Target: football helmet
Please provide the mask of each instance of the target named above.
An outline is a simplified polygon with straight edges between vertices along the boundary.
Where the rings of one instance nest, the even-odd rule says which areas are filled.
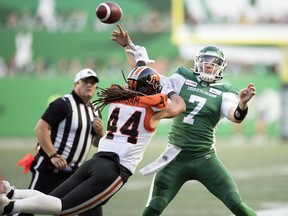
[[[127,79],[128,83],[128,88],[131,90],[138,91],[146,95],[151,95],[155,94],[160,93],[162,89],[162,85],[160,83],[160,77],[158,73],[153,68],[145,66],[140,66],[142,67],[137,67],[130,72]]]
[[[223,72],[226,66],[227,66],[227,62],[223,53],[218,47],[214,46],[207,46],[200,50],[199,52],[194,58],[195,65],[194,68],[194,73],[199,76],[201,80],[206,81],[204,82],[212,83],[223,78]]]

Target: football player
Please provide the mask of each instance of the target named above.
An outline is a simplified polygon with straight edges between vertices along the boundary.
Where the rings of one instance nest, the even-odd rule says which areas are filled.
[[[48,195],[42,193],[34,190],[27,190],[13,189],[7,181],[2,181],[0,189],[0,214],[28,213],[37,214],[60,215],[76,215],[98,206],[104,205],[115,193],[121,189],[131,175],[134,174],[136,168],[142,159],[145,150],[156,131],[156,127],[161,119],[173,117],[186,110],[185,104],[183,100],[173,89],[165,87],[166,94],[161,93],[162,87],[159,74],[152,68],[140,65],[146,64],[144,59],[143,61],[136,52],[134,54],[138,56],[137,66],[130,72],[128,77],[127,86],[123,87],[118,85],[113,85],[109,88],[102,90],[98,98],[95,102],[100,109],[109,104],[107,128],[105,136],[100,139],[98,151],[91,159],[87,161],[70,177],[63,183]],[[168,105],[167,97],[171,101]]]
[[[186,106],[186,111],[173,118],[173,122],[170,128],[168,146],[174,146],[179,149],[172,160],[162,166],[157,166],[163,154],[155,162],[143,169],[143,175],[151,174],[157,170],[151,188],[150,195],[148,199],[147,205],[143,212],[142,216],[156,216],[161,215],[163,211],[173,199],[185,182],[192,180],[200,181],[212,194],[222,201],[233,214],[240,216],[256,216],[255,211],[245,204],[240,195],[237,187],[231,175],[217,156],[215,146],[216,142],[215,137],[215,131],[220,120],[224,117],[235,123],[241,123],[246,117],[248,110],[248,103],[252,97],[257,93],[253,83],[248,84],[246,87],[239,91],[233,87],[219,82],[223,77],[223,73],[227,65],[227,61],[222,51],[217,46],[205,46],[195,57],[195,65],[193,69],[181,66],[175,71],[171,77],[161,77],[161,83],[165,86],[170,86],[184,99]],[[112,40],[125,47],[130,66],[134,68],[135,62],[135,58],[134,51],[138,53],[146,53],[145,47],[139,46],[135,46],[132,42],[128,33],[118,24],[118,29],[112,32]]]

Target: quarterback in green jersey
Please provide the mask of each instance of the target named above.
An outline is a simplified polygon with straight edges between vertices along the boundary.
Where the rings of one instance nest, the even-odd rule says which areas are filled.
[[[231,175],[217,156],[215,148],[215,131],[220,120],[224,117],[235,123],[241,123],[244,119],[247,113],[249,100],[256,94],[256,90],[252,82],[245,88],[239,91],[231,86],[217,82],[223,78],[223,72],[227,66],[227,62],[222,51],[217,46],[206,46],[195,57],[195,66],[193,70],[181,65],[170,78],[161,76],[161,82],[166,88],[162,89],[170,89],[168,94],[178,93],[184,100],[186,105],[186,111],[173,118],[167,147],[159,159],[142,170],[144,175],[156,172],[151,187],[147,204],[141,216],[152,216],[161,215],[164,210],[176,195],[185,182],[192,180],[200,181],[210,192],[224,203],[234,215],[241,216],[255,216],[256,212],[244,203],[239,193],[236,185]],[[136,46],[132,43],[127,32],[126,33],[118,23],[119,31],[114,30],[112,36],[114,36],[113,40],[124,46],[131,67],[133,66],[131,58],[134,58],[134,62],[142,58],[143,62],[147,63],[151,62],[144,47]]]

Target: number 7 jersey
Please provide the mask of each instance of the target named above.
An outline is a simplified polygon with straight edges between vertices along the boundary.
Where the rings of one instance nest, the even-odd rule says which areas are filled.
[[[147,146],[154,135],[156,130],[150,126],[151,117],[154,113],[165,109],[168,107],[167,96],[163,94],[155,94],[157,95],[145,96],[139,96],[115,102],[109,104],[108,117],[108,124],[107,126],[106,135],[100,139],[98,150],[100,151],[113,152],[118,153],[120,160],[120,164],[124,166],[132,172],[130,173],[134,173],[137,166],[142,159]]]
[[[186,111],[173,118],[173,122],[169,134],[169,143],[177,146],[183,149],[197,152],[201,152],[214,147],[215,141],[215,132],[219,121],[224,117],[228,117],[228,112],[231,107],[237,106],[238,102],[238,91],[234,88],[225,84],[219,83],[210,84],[202,81],[188,68],[181,66],[177,70],[169,79],[176,92],[184,99],[186,106]]]

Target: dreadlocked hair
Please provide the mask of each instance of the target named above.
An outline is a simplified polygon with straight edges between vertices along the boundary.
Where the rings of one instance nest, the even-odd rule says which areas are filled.
[[[144,94],[140,92],[134,91],[127,88],[125,88],[117,84],[114,84],[109,88],[104,89],[97,87],[102,90],[101,91],[97,93],[98,99],[93,101],[92,103],[95,105],[97,105],[97,110],[101,110],[110,103],[113,102],[130,98],[137,96],[143,96]]]

